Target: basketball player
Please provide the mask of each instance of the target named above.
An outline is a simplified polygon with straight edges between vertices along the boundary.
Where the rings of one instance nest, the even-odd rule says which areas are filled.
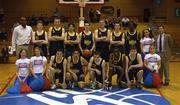
[[[114,31],[113,31],[111,35],[110,33],[110,50],[112,53],[115,48],[118,49],[120,49],[118,50],[122,53],[124,53],[124,43],[125,45],[124,33],[120,31],[120,26],[119,22],[117,22],[113,25],[115,25],[114,27]]]
[[[69,23],[68,26],[68,30],[65,34],[65,41],[64,39],[65,47],[65,56],[68,57],[72,55],[72,53],[75,49],[79,49],[79,37],[78,33],[75,32],[75,24],[73,23]]]
[[[143,75],[143,69],[142,71],[143,64],[142,59],[140,54],[136,52],[138,51],[136,49],[133,45],[130,49],[130,55],[129,53],[126,57],[126,65],[125,74],[127,82],[127,85],[129,88],[133,86],[132,82],[135,82],[135,84],[136,87],[141,89],[142,88],[141,83],[141,82]],[[135,81],[134,80],[135,78]]]
[[[51,55],[49,66],[50,71],[50,75],[52,82],[53,85],[52,85],[51,89],[55,89],[58,85],[59,86],[63,88],[66,88],[66,81],[65,83],[66,79],[65,81],[66,73],[66,69],[67,63],[66,58],[65,58],[62,50],[58,49],[57,48],[56,55],[52,56]]]
[[[97,86],[99,88],[104,88],[105,84],[104,85],[105,77],[105,61],[102,57],[101,59],[100,52],[96,52],[98,51],[95,52],[93,58],[92,56],[88,65],[88,70],[90,71],[91,87],[93,89],[97,88],[95,87]]]
[[[85,22],[84,26],[85,30],[84,31],[80,33],[80,49],[82,54],[85,59],[89,61],[90,57],[91,56],[86,57],[85,55],[84,57],[84,50],[89,50],[91,54],[92,55],[95,45],[94,39],[94,35],[93,34],[90,30],[90,24],[87,22]]]
[[[116,74],[117,74],[117,83],[120,88],[121,86],[121,81],[124,74],[124,70],[125,72],[124,67],[125,65],[124,64],[125,58],[125,54],[121,53],[118,48],[114,48],[116,49],[113,49],[113,51],[110,55],[110,60],[109,61],[110,65],[109,76],[109,84],[110,82],[109,87],[113,86],[112,85],[112,76]]]
[[[85,77],[87,73],[87,66],[88,62],[81,56],[80,57],[80,53],[78,49],[75,49],[73,52],[72,56],[69,56],[67,60],[67,70],[68,72],[66,78],[67,76],[67,81],[69,81],[69,84],[68,84],[70,88],[74,88],[75,83],[77,83],[79,88],[83,89],[84,88],[86,83],[85,82]]]
[[[137,24],[135,22],[131,21],[128,23],[128,28],[129,28],[127,32],[126,31],[125,43],[126,49],[125,47],[126,54],[129,54],[131,46],[135,46],[137,48],[137,52],[140,53],[141,53],[140,44],[140,38],[141,40],[140,33],[136,30]]]
[[[99,29],[96,29],[95,32],[95,38],[96,46],[95,44],[96,48],[96,51],[100,52],[102,58],[105,60],[106,64],[105,69],[106,71],[105,76],[106,74],[106,78],[108,78],[109,62],[109,50],[110,34],[111,34],[110,29],[109,31],[106,27],[105,29],[105,19],[104,21],[103,19],[99,21]]]
[[[32,39],[33,44],[34,42],[34,48],[37,47],[41,48],[41,52],[42,51],[44,56],[47,57],[47,47],[48,41],[47,32],[43,30],[43,22],[42,21],[38,21],[37,24],[37,31],[33,32]]]
[[[63,27],[59,26],[62,25],[60,23],[60,19],[58,18],[54,18],[54,26],[49,28],[48,38],[49,42],[49,50],[50,56],[55,55],[56,54],[56,50],[59,49],[64,50],[64,35],[65,31]]]

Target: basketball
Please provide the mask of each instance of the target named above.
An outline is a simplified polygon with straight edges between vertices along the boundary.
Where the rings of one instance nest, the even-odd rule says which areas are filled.
[[[93,54],[92,53],[90,50],[86,49],[83,51],[83,56],[88,57],[89,57]]]

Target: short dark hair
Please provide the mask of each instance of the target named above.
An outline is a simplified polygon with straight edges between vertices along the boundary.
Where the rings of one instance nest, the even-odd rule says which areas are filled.
[[[41,23],[40,24],[44,25],[43,21],[42,20],[38,20],[37,23],[37,24]]]
[[[73,23],[69,23],[68,26],[69,28],[72,24],[73,27],[75,27],[75,24]]]
[[[136,50],[137,52],[137,50],[136,46],[132,46],[131,45],[130,50]]]

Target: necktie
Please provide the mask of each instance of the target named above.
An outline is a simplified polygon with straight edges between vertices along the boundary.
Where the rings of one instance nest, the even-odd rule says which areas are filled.
[[[162,50],[162,34],[160,34],[159,41],[159,52],[163,51]]]

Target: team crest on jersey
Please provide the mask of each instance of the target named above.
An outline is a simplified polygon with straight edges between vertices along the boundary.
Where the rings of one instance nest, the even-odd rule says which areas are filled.
[[[43,64],[43,60],[34,60],[34,65],[42,65]]]

